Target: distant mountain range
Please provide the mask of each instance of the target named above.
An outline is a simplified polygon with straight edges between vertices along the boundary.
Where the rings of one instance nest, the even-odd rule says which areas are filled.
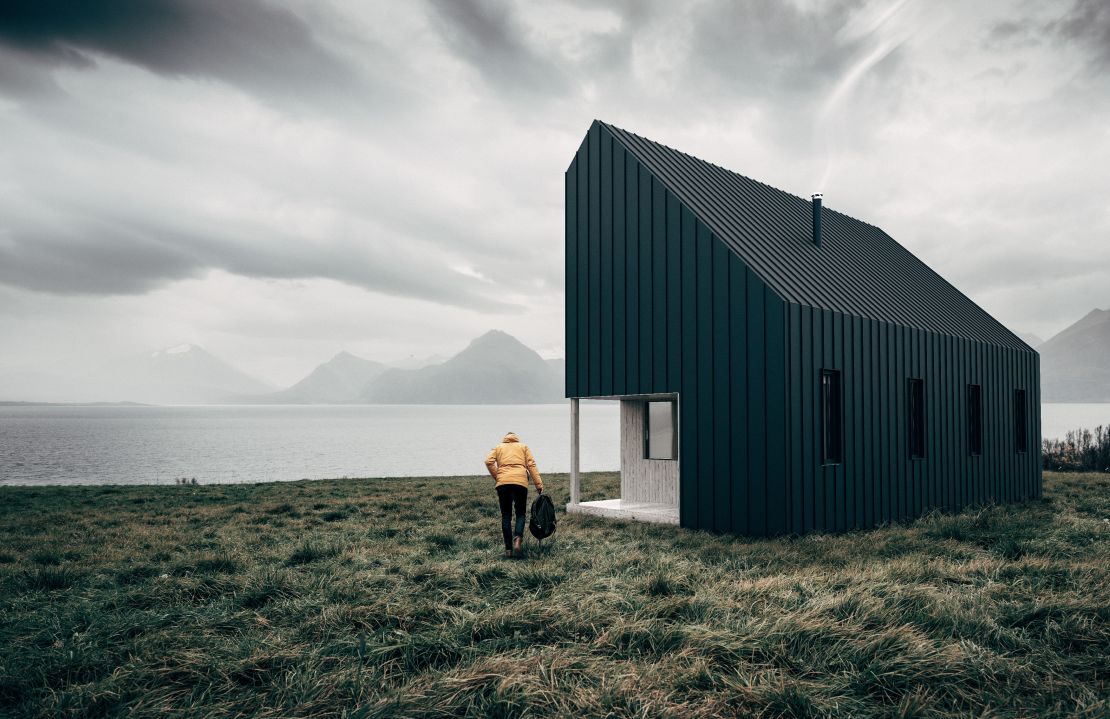
[[[1110,402],[1110,310],[1095,309],[1075,323],[1043,343],[1037,348],[1041,355],[1041,378],[1042,400],[1046,402],[1077,402],[1081,403]]]
[[[563,375],[556,367],[508,334],[494,330],[472,341],[467,348],[445,362],[415,370],[390,369],[371,382],[359,396],[363,402],[379,404],[500,404],[557,402],[563,398]]]
[[[472,341],[466,349],[447,360],[437,355],[422,359],[413,356],[388,364],[340,352],[289,388],[279,390],[236,369],[196,345],[182,345],[119,360],[85,376],[68,378],[41,373],[10,374],[0,378],[0,400],[56,403],[125,402],[152,404],[333,404],[337,403],[440,404],[501,404],[555,402],[563,398],[563,360],[547,360],[506,333],[494,330]]]
[[[121,358],[83,375],[73,376],[56,376],[45,373],[23,373],[6,375],[0,379],[0,392],[3,399],[57,402],[107,403],[122,402],[153,404],[206,404],[227,402],[231,397],[261,395],[275,390],[272,385],[245,374],[196,345],[183,344],[169,348]]]
[[[357,357],[343,350],[327,362],[318,366],[306,377],[287,389],[268,395],[266,401],[277,403],[301,404],[322,403],[338,403],[349,402],[359,397],[364,389],[373,381],[390,368],[382,363]]]
[[[79,377],[61,377],[42,372],[22,372],[0,376],[0,400],[67,403],[124,402],[155,404],[320,404],[343,403],[406,404],[501,404],[558,402],[563,398],[565,360],[547,360],[508,334],[494,329],[471,342],[464,350],[447,359],[437,356],[420,359],[411,356],[390,364],[340,352],[293,385],[280,390],[237,369],[196,345],[187,344],[124,358]],[[1110,402],[1110,310],[1094,310],[1046,342],[1026,333],[1020,337],[1041,353],[1042,399],[1046,402]]]
[[[121,400],[153,404],[196,404],[219,403],[232,396],[259,394],[274,390],[272,385],[245,374],[196,345],[186,344],[131,357],[104,367],[80,381],[84,386],[94,388],[100,399],[111,401]]]

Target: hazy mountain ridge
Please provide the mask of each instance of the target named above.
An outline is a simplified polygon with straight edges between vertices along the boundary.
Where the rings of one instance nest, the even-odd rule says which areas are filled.
[[[262,397],[242,397],[240,402],[308,404],[321,403],[444,404],[491,404],[551,402],[562,400],[563,360],[546,360],[508,334],[495,330],[473,340],[467,348],[450,358],[434,355],[421,359],[412,356],[389,364],[368,360],[343,352],[313,370],[308,376],[291,387]]]
[[[0,399],[36,403],[85,404],[204,404],[238,402],[244,397],[257,397],[274,390],[274,386],[241,371],[196,345],[182,344],[173,347],[122,357],[82,373],[54,373],[31,370],[7,373],[0,378]]]
[[[388,368],[409,369],[421,369],[428,366],[444,363],[449,358],[439,354],[433,354],[433,355],[421,358],[412,355],[386,364]]]
[[[472,341],[466,349],[444,361],[437,355],[421,359],[411,356],[390,364],[368,359],[343,351],[318,366],[297,383],[280,390],[233,367],[197,345],[187,344],[124,358],[76,378],[36,371],[10,372],[0,378],[0,399],[10,402],[48,403],[237,404],[327,404],[350,403],[414,404],[514,404],[558,402],[564,398],[565,359],[545,359],[510,335],[495,329]],[[1110,310],[1095,309],[1047,341],[1038,344],[1036,336],[1021,336],[1041,353],[1042,395],[1043,402],[1110,403]]]
[[[77,380],[82,400],[139,402],[150,404],[200,404],[225,402],[236,396],[260,394],[274,390],[272,386],[237,369],[198,346],[187,344],[130,357],[106,365],[88,375]]]
[[[1094,309],[1078,321],[1043,343],[1038,349],[1041,355],[1041,378],[1042,402],[1077,402],[1081,403],[1110,402],[1110,310]]]
[[[444,361],[439,354],[424,358],[411,356],[389,364],[363,358],[343,351],[313,369],[305,378],[280,390],[237,369],[198,346],[187,344],[124,358],[80,377],[65,377],[33,372],[11,373],[0,378],[0,399],[12,402],[49,403],[234,404],[445,403],[509,404],[555,402],[563,400],[563,360],[546,360],[508,334],[494,330],[474,340],[463,351]]]
[[[306,404],[313,403],[342,403],[352,401],[374,380],[389,369],[387,365],[342,351],[326,362],[318,366],[306,377],[290,387],[267,396],[264,400],[276,403]],[[244,398],[247,403],[253,398]]]
[[[493,330],[470,342],[468,347],[444,363],[415,370],[391,369],[372,382],[360,396],[363,402],[387,404],[502,404],[559,402],[563,399],[563,374],[537,353],[503,331]]]

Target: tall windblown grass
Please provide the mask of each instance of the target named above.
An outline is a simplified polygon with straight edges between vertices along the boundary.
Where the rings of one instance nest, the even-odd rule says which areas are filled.
[[[495,497],[486,478],[333,481],[231,486],[0,488],[0,715],[15,717],[434,717],[585,716],[628,717],[1110,717],[1110,475],[1048,475],[1043,499],[1015,506],[987,506],[866,532],[759,540],[574,516],[562,519],[549,554],[522,561],[503,560]],[[598,473],[585,481],[586,499],[617,494],[617,475]],[[565,476],[547,482],[559,507],[566,501]]]

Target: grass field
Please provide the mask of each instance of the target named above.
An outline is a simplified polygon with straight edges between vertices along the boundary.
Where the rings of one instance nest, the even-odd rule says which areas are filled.
[[[502,559],[495,499],[488,479],[351,480],[230,486],[0,488],[0,716],[314,717],[557,716],[965,717],[1110,716],[1110,475],[1046,475],[1044,499],[1017,506],[983,508],[868,532],[761,541],[563,515],[557,539],[548,556],[518,561]],[[585,499],[616,494],[615,474],[588,476]],[[560,506],[566,501],[566,478],[554,474],[547,483]]]

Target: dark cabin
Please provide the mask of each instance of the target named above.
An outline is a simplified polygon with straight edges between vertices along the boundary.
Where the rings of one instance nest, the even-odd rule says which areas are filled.
[[[570,511],[680,524],[687,528],[755,535],[847,530],[914,518],[934,508],[952,512],[970,504],[1018,501],[1041,494],[1039,356],[1034,350],[879,228],[822,206],[820,196],[808,201],[604,123],[594,121],[566,173],[566,394],[572,406],[572,470]],[[579,502],[577,412],[580,397],[621,400],[621,497],[594,502]]]

